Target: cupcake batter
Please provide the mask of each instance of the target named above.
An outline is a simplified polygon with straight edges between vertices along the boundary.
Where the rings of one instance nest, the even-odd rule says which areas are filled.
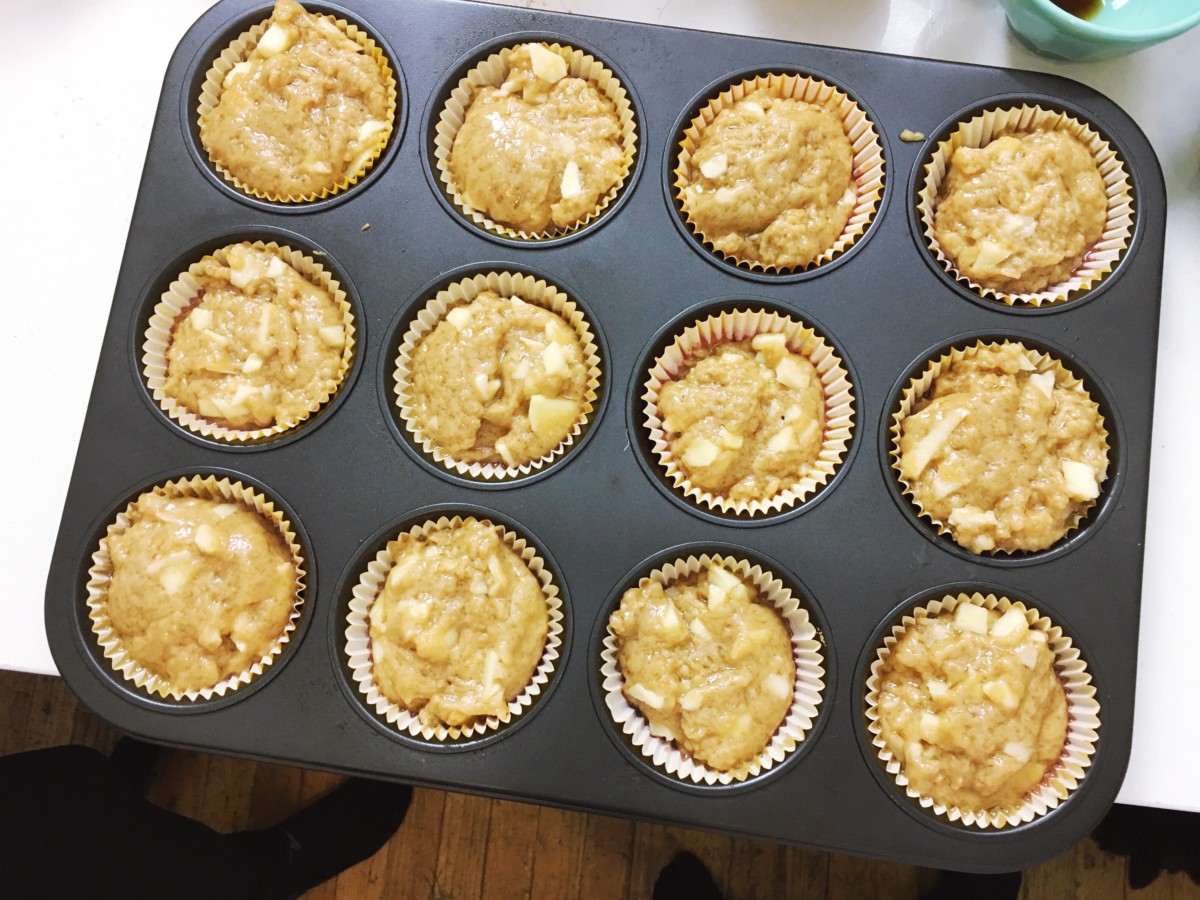
[[[610,616],[609,629],[619,639],[618,664],[624,677],[623,694],[649,722],[652,731],[713,770],[727,771],[749,762],[765,749],[787,714],[793,700],[795,668],[789,631],[777,610],[758,598],[757,589],[715,562],[699,574],[665,586],[647,578],[623,595],[619,609]]]
[[[406,533],[387,545],[394,564],[368,615],[375,683],[386,697],[418,716],[423,725],[463,726],[478,717],[505,716],[509,703],[526,689],[541,659],[549,629],[548,607],[538,579],[489,523],[471,519],[454,528],[440,528],[418,538]]]

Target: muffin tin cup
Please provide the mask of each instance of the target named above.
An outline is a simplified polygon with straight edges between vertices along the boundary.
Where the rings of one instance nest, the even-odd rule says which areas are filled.
[[[581,309],[563,292],[545,280],[521,273],[491,271],[460,280],[439,291],[412,319],[400,342],[391,384],[395,405],[408,435],[425,456],[449,471],[467,478],[494,482],[511,481],[529,476],[552,464],[569,452],[589,425],[597,407],[602,377],[600,352],[590,324]],[[511,466],[502,463],[455,460],[425,433],[415,415],[409,390],[412,356],[420,342],[431,333],[452,309],[468,304],[489,289],[504,297],[515,297],[556,314],[575,331],[588,371],[588,376],[580,415],[568,435],[550,452],[537,459]]]
[[[497,221],[467,202],[450,169],[450,157],[454,142],[477,92],[486,87],[500,88],[509,72],[508,58],[519,43],[492,53],[469,70],[451,91],[448,99],[435,121],[430,163],[438,182],[456,209],[477,227],[493,235],[510,240],[534,242],[552,240],[575,234],[595,222],[616,202],[630,181],[639,149],[638,125],[634,108],[626,88],[610,68],[587,52],[555,41],[551,43],[538,42],[567,62],[567,77],[585,79],[614,104],[620,127],[623,162],[621,177],[586,216],[568,227],[554,227],[538,232],[526,232]]]
[[[878,212],[883,194],[885,171],[882,142],[874,124],[860,105],[836,86],[814,77],[797,74],[769,73],[747,78],[724,89],[716,96],[701,105],[683,131],[678,145],[672,184],[675,202],[690,233],[714,256],[736,267],[763,274],[784,275],[810,270],[832,261],[847,251],[863,236]],[[691,217],[684,195],[692,180],[692,158],[703,141],[704,133],[722,112],[757,90],[765,90],[782,99],[796,99],[826,110],[840,121],[852,147],[853,161],[851,175],[855,196],[854,206],[842,231],[833,244],[805,265],[777,266],[724,253],[713,246],[711,235],[705,235]]]
[[[641,581],[653,581],[666,586],[681,579],[696,575],[711,564],[726,566],[754,585],[779,614],[790,632],[795,672],[792,704],[766,747],[752,760],[728,771],[716,770],[701,763],[658,734],[637,708],[626,699],[623,690],[625,682],[618,661],[618,639],[606,625],[600,654],[603,700],[612,721],[629,739],[647,763],[684,783],[712,786],[743,783],[767,772],[782,762],[802,744],[813,725],[825,690],[825,663],[822,644],[808,612],[781,579],[760,564],[721,553],[705,553],[681,558],[654,569]]]
[[[549,624],[542,656],[529,683],[517,697],[509,701],[506,713],[499,717],[481,717],[460,726],[423,724],[417,715],[384,695],[375,683],[370,633],[370,611],[395,563],[385,545],[371,561],[352,590],[346,617],[344,652],[360,697],[365,705],[399,734],[424,741],[436,746],[473,738],[483,738],[514,722],[547,689],[563,650],[564,614],[562,599],[549,568],[537,553],[536,548],[513,530],[485,519],[444,515],[414,526],[403,532],[415,537],[477,521],[495,528],[504,543],[520,557],[539,581],[547,605]]]
[[[803,502],[832,479],[844,460],[855,427],[854,394],[847,372],[833,347],[802,321],[772,310],[750,308],[723,312],[698,320],[683,330],[653,361],[641,395],[643,426],[649,434],[653,456],[675,490],[699,508],[728,515],[762,517],[781,513]],[[657,402],[663,385],[685,374],[696,351],[728,342],[744,341],[766,333],[786,334],[788,350],[805,356],[814,366],[822,384],[825,418],[823,440],[816,460],[798,482],[768,498],[747,501],[730,499],[695,486],[674,456]]]
[[[1100,708],[1086,663],[1068,635],[1035,608],[991,593],[961,593],[947,595],[915,607],[890,629],[871,662],[866,687],[866,728],[878,760],[897,787],[909,798],[937,817],[967,828],[1004,829],[1028,823],[1058,807],[1082,782],[1095,754],[1100,724]],[[1019,609],[1025,616],[1030,628],[1044,633],[1055,658],[1054,666],[1066,694],[1068,720],[1066,737],[1060,759],[1020,806],[1011,810],[971,810],[947,805],[913,790],[904,774],[902,764],[887,748],[881,734],[878,705],[880,670],[901,636],[919,620],[945,611],[952,613],[961,603],[970,603],[1003,613],[1012,608]]]
[[[296,631],[305,600],[305,564],[299,539],[291,523],[273,501],[252,486],[213,475],[195,475],[166,482],[142,493],[124,508],[109,525],[92,556],[92,564],[87,571],[87,614],[94,637],[115,673],[149,696],[179,701],[198,702],[221,698],[254,681],[283,654]],[[291,554],[296,576],[295,601],[286,626],[261,658],[244,671],[224,679],[210,687],[194,690],[182,690],[172,687],[167,680],[142,665],[126,649],[107,615],[107,595],[113,572],[113,563],[108,547],[109,538],[126,531],[132,523],[138,499],[146,494],[156,492],[177,497],[196,497],[238,504],[254,511],[278,530]]]
[[[168,367],[167,354],[176,328],[185,321],[199,297],[200,291],[197,279],[202,273],[202,262],[195,262],[173,282],[155,307],[144,334],[142,373],[153,399],[172,420],[197,435],[231,445],[255,444],[276,438],[300,426],[329,403],[346,382],[355,357],[357,332],[353,308],[345,291],[329,270],[302,252],[274,242],[247,242],[251,247],[271,253],[289,265],[310,283],[328,292],[341,313],[345,339],[340,368],[331,390],[314,397],[311,406],[296,418],[277,422],[269,427],[250,429],[235,429],[211,420],[181,404],[165,390]],[[225,247],[208,254],[222,264],[226,264]]]
[[[304,204],[332,197],[355,185],[370,172],[392,140],[396,125],[399,96],[397,79],[391,64],[380,45],[358,25],[333,15],[323,15],[326,19],[358,44],[378,65],[388,97],[387,130],[383,138],[369,155],[333,187],[306,194],[278,195],[246,183],[227,169],[208,149],[203,140],[205,117],[217,107],[224,89],[224,80],[233,67],[248,59],[272,21],[269,17],[255,24],[239,35],[221,52],[204,75],[196,108],[202,153],[224,181],[242,194],[271,203],[286,204]]]
[[[1023,105],[986,109],[960,125],[934,146],[917,177],[916,211],[925,246],[951,278],[983,298],[1012,307],[1030,307],[1053,306],[1080,298],[1094,288],[1114,270],[1130,242],[1134,223],[1133,192],[1124,162],[1107,140],[1088,124],[1068,113],[1035,105]],[[1106,220],[1101,237],[1086,253],[1068,280],[1037,292],[1015,293],[982,286],[963,274],[945,252],[935,234],[934,225],[940,187],[948,172],[954,152],[960,147],[982,148],[1000,135],[1060,129],[1077,138],[1092,154],[1104,183],[1107,200]]]
[[[930,391],[938,376],[953,364],[974,357],[982,349],[999,347],[1014,342],[1026,354],[1031,366],[1039,373],[1054,373],[1056,387],[1080,393],[1094,403],[1084,382],[1058,359],[1045,351],[1028,347],[1019,341],[980,341],[969,345],[949,347],[941,356],[929,361],[928,365],[905,386],[890,417],[890,466],[903,495],[912,505],[919,518],[931,525],[938,536],[944,536],[975,557],[1005,559],[1044,553],[1060,546],[1087,521],[1089,515],[1103,500],[1112,467],[1108,427],[1097,407],[1097,415],[1101,420],[1101,438],[1104,443],[1105,473],[1099,481],[1100,493],[1098,497],[1081,505],[1067,523],[1064,533],[1052,545],[1036,550],[1008,550],[999,549],[983,552],[976,552],[957,543],[952,525],[936,517],[919,502],[910,484],[900,471],[901,455],[900,442],[904,420]]]

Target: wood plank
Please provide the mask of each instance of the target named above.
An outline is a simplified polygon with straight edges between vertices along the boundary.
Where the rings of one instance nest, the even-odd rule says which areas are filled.
[[[727,891],[727,895],[742,900],[775,900],[780,894],[780,888],[786,883],[788,896],[798,894],[788,881],[787,849],[779,844],[746,839],[733,839],[731,846]],[[802,896],[824,896],[824,883],[821,893]]]
[[[586,815],[585,850],[578,894],[582,898],[617,898],[626,896],[628,890],[635,832],[634,822],[602,815]]]
[[[708,868],[719,889],[728,896],[728,882],[733,839],[710,833],[638,822],[635,827],[634,850],[630,869],[629,896],[639,898],[652,896],[654,884],[663,868],[681,851],[692,852]]]
[[[535,843],[537,851],[534,855],[531,892],[534,898],[574,898],[579,896],[580,869],[582,864],[587,821],[585,814],[544,807],[539,809]]]
[[[826,900],[857,900],[868,897],[887,897],[896,900],[915,900],[919,892],[917,867],[841,854],[830,854]],[[1059,896],[1067,897],[1068,893]]]
[[[0,756],[31,749],[28,737],[28,722],[32,706],[33,692],[36,677],[14,672],[0,671]]]
[[[539,809],[533,805],[511,801],[492,800],[481,896],[501,900],[527,900],[532,897],[534,851],[536,843]]]
[[[446,797],[443,811],[441,837],[437,849],[437,865],[432,896],[437,900],[464,900],[481,896],[491,808],[491,802],[486,798],[449,793]]]
[[[403,825],[388,843],[385,873],[390,896],[407,899],[430,898],[433,894],[438,863],[437,849],[440,845],[445,804],[448,795],[440,791],[428,789],[416,789]]]
[[[1107,900],[1124,900],[1126,895],[1127,877],[1127,862],[1124,857],[1106,853],[1090,838],[1081,842],[1069,856],[1060,858],[1074,858],[1073,867],[1076,881],[1075,894],[1077,898],[1092,898],[1103,897]]]
[[[785,859],[785,880],[788,896],[820,898],[825,898],[827,891],[830,854],[818,851],[792,847],[788,848]]]
[[[1025,871],[1022,881],[1020,900],[1037,900],[1074,897],[1076,888],[1076,866],[1080,850],[1077,846],[1074,851],[1063,854],[1033,869]],[[1110,885],[1110,892],[1105,897],[1114,900],[1123,896],[1124,881],[1119,885]]]

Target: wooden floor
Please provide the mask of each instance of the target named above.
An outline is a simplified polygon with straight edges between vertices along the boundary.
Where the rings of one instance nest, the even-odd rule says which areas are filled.
[[[306,895],[311,900],[391,898],[574,900],[578,898],[648,898],[658,871],[683,847],[703,859],[730,900],[757,898],[823,898],[827,900],[910,900],[935,881],[930,870],[591,815],[419,789],[403,827],[384,849],[367,861]],[[272,825],[337,783],[338,776],[198,753],[172,751],[149,796],[152,801],[224,831]],[[0,754],[67,743],[82,743],[109,752],[118,735],[79,705],[60,679],[0,671]],[[1134,892],[1126,887],[1126,860],[1102,853],[1089,838],[1071,852],[1025,874],[1022,898],[1109,900],[1200,900],[1200,890],[1185,874],[1161,875],[1150,887]]]

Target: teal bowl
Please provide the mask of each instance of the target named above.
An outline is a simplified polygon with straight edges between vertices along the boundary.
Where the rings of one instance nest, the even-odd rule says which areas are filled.
[[[1179,35],[1200,23],[1200,0],[1104,0],[1101,9],[1090,19],[1080,18],[1060,8],[1049,0],[999,0],[1006,12],[1010,26],[1021,41],[1036,51],[1054,57],[1077,61],[1095,61],[1119,57]]]

